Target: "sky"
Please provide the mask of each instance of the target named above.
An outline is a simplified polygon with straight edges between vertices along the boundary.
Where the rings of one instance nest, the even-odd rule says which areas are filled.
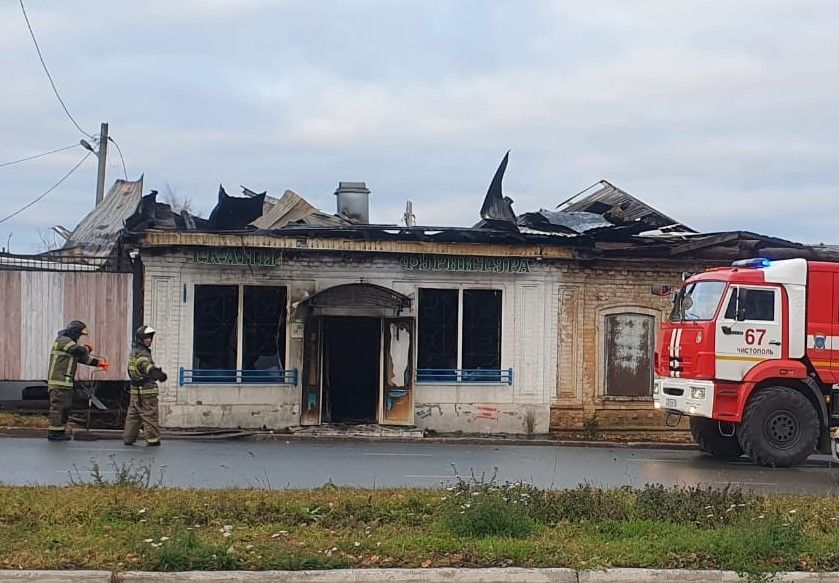
[[[55,82],[71,113],[90,134],[105,120],[124,154],[129,178],[144,175],[144,190],[172,191],[208,216],[222,183],[230,194],[240,194],[240,185],[277,195],[290,188],[326,211],[335,212],[334,191],[339,180],[366,181],[371,191],[371,221],[397,224],[409,198],[420,225],[475,224],[489,182],[505,151],[511,150],[504,188],[518,213],[550,207],[603,178],[700,231],[748,230],[805,242],[839,243],[835,226],[839,211],[839,3],[828,0],[597,0],[540,1],[536,0],[165,0],[25,0],[26,9]],[[65,116],[41,68],[17,0],[1,0],[0,13],[0,163],[76,143],[83,136]],[[39,203],[0,226],[0,245],[18,253],[39,251],[51,225],[74,226],[93,207],[97,164],[91,155],[75,174]],[[0,220],[45,191],[79,161],[86,152],[79,147],[29,162],[0,168]],[[117,152],[110,148],[107,185],[124,176]]]

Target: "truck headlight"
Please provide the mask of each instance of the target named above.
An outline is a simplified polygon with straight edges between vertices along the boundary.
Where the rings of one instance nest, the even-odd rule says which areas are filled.
[[[706,389],[703,387],[691,387],[691,397],[694,399],[698,399],[700,400],[705,399],[706,393]]]

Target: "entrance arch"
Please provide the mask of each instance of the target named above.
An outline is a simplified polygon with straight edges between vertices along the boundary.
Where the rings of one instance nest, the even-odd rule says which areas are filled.
[[[415,318],[400,315],[411,307],[411,298],[394,290],[372,283],[351,283],[327,288],[300,302],[296,308],[305,312],[305,331],[301,425],[314,425],[332,421],[354,423],[377,422],[381,424],[413,425],[413,390],[415,347]]]

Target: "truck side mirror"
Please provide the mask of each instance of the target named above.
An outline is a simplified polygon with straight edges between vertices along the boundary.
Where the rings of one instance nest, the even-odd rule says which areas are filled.
[[[653,285],[651,288],[652,295],[656,296],[663,297],[667,296],[671,294],[673,290],[673,286],[665,285]]]

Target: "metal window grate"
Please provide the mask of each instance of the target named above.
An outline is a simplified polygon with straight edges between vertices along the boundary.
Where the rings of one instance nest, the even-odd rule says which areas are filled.
[[[513,368],[507,369],[417,369],[417,382],[421,383],[438,384],[469,383],[494,383],[512,385],[513,381]]]
[[[179,368],[179,386],[198,384],[274,384],[297,386],[299,377],[298,369],[278,370],[247,370],[225,369],[193,369]]]

